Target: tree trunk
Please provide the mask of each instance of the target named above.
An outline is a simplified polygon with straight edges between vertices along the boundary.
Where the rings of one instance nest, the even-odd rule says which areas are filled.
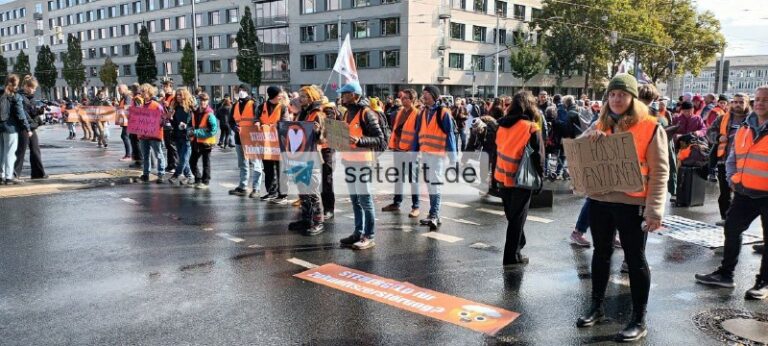
[[[588,94],[589,83],[591,67],[592,65],[592,61],[590,60],[591,61],[587,61],[587,67],[585,70],[584,85],[583,94]]]

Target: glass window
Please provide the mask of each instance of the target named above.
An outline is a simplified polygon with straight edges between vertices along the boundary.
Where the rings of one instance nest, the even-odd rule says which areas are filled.
[[[228,23],[235,23],[239,22],[239,12],[237,8],[233,9],[231,9],[227,10],[227,13]]]
[[[151,20],[153,21],[149,21],[148,24],[149,24],[148,29],[149,32],[153,33],[157,31],[156,22],[155,20]]]
[[[338,39],[339,35],[338,28],[338,24],[336,23],[332,23],[334,24],[326,24],[325,27],[325,34],[326,40],[333,40]]]
[[[461,40],[465,40],[465,24],[459,23],[453,23],[452,21],[451,26],[451,32],[450,30],[451,38],[454,39]]]
[[[502,17],[506,17],[507,15],[507,2],[503,1],[496,1],[495,4],[496,14],[497,14]]]
[[[532,8],[531,13],[532,11],[531,17],[532,15],[532,19],[536,19],[540,18],[542,13],[542,9],[534,8]]]
[[[471,59],[472,66],[474,66],[476,71],[485,71],[485,60],[484,56],[478,55],[472,55],[472,61]]]
[[[227,37],[227,48],[237,48],[236,34],[228,34]]]
[[[316,9],[315,8],[315,0],[301,0],[300,7],[301,13],[303,14],[307,14],[314,13]]]
[[[209,38],[209,49],[217,49],[221,48],[220,45],[220,36],[212,36],[210,37]]]
[[[234,59],[228,59],[229,71],[232,73],[236,73],[237,71],[237,60],[236,58]]]
[[[122,45],[122,55],[125,56],[130,56],[130,44],[126,44]]]
[[[198,27],[202,26],[202,18],[203,18],[201,13],[196,13],[195,16],[195,26]]]
[[[187,41],[186,39],[178,39],[177,41],[176,39],[177,52],[182,52]]]
[[[222,72],[221,65],[221,61],[219,60],[211,60],[210,63],[210,72],[213,73],[220,73]]]
[[[301,42],[311,42],[315,41],[315,26],[305,26],[300,28],[300,38]]]
[[[390,36],[399,35],[399,23],[400,18],[394,17],[396,18],[389,18],[381,19],[381,36]]]
[[[341,8],[340,0],[326,0],[326,10],[329,11],[342,9]]]
[[[458,9],[462,9],[462,10],[466,9],[466,0],[451,0],[452,2],[452,7]]]
[[[506,30],[502,29],[501,28],[498,32],[498,40],[499,44],[506,44]],[[497,42],[497,33],[496,29],[493,30],[494,38],[494,43]]]
[[[381,59],[383,67],[399,67],[400,61],[400,50],[386,50],[382,52],[382,59]]]
[[[325,55],[326,59],[326,64],[325,68],[328,69],[332,69],[334,66],[338,56],[338,53],[328,53]]]
[[[525,11],[526,7],[523,5],[516,5],[518,4],[514,5],[514,19],[521,20],[525,20]]]
[[[147,10],[150,11],[154,10],[155,9],[154,0],[145,0],[147,5],[146,6]]]
[[[474,11],[477,12],[486,13],[487,11],[487,0],[474,0]]]
[[[43,7],[42,3],[38,3],[36,4],[35,5],[35,13],[42,13],[43,11]]]
[[[368,6],[370,5],[369,0],[353,0],[352,3],[352,7],[363,7]]]
[[[213,12],[209,12],[208,15],[209,25],[216,25],[220,24],[220,15],[219,11],[215,11]]]
[[[165,32],[170,30],[170,18],[163,18],[165,19],[161,19],[161,31]]]
[[[111,56],[113,56],[114,57],[119,55],[119,47],[117,46],[112,46],[111,49]]]
[[[184,29],[186,29],[186,16],[179,16],[177,17],[176,18],[176,26],[177,30]]]
[[[486,40],[486,28],[481,26],[473,26],[473,40],[479,42],[485,42]]]
[[[139,1],[133,3],[133,13],[136,14],[140,14],[142,11],[142,3]]]
[[[162,52],[165,53],[170,53],[172,48],[172,45],[171,40],[166,40],[162,41]]]
[[[112,18],[117,17],[117,8],[116,6],[112,6],[110,7],[109,8],[109,17]]]
[[[352,23],[353,38],[365,38],[369,37],[369,31],[368,22],[366,21],[356,21]]]
[[[370,52],[359,52],[357,53],[353,53],[355,60],[356,66],[359,68],[366,68],[370,66],[369,53]]]
[[[316,69],[316,59],[315,55],[302,55],[301,58],[301,69],[304,70],[312,70]]]

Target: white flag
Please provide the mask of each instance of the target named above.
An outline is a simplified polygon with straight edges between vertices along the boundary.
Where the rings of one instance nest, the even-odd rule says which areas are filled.
[[[354,58],[351,47],[349,34],[347,34],[338,54],[333,70],[346,77],[347,82],[354,81],[359,81],[358,76],[357,70]]]

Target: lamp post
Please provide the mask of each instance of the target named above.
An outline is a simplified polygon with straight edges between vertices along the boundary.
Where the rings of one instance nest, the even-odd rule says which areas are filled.
[[[198,76],[198,49],[197,45],[198,39],[197,40],[196,19],[196,9],[195,4],[196,0],[191,0],[192,20],[193,44],[194,70],[194,88],[196,91],[199,85]]]

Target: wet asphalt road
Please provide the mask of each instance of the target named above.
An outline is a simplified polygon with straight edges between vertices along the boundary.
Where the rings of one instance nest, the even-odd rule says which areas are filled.
[[[367,345],[479,345],[488,344],[547,345],[608,344],[629,318],[630,295],[626,275],[620,275],[621,251],[614,253],[614,272],[608,292],[607,313],[613,320],[584,331],[574,327],[574,322],[589,304],[591,250],[572,247],[567,240],[581,205],[580,197],[556,194],[555,208],[531,210],[530,215],[551,219],[554,223],[527,222],[528,244],[524,251],[532,263],[506,272],[500,265],[506,224],[503,216],[475,210],[481,208],[501,211],[501,205],[468,196],[443,199],[469,208],[443,206],[443,216],[480,223],[480,227],[447,220],[439,232],[463,239],[454,243],[424,237],[425,230],[408,218],[405,208],[401,214],[378,213],[376,248],[357,252],[337,247],[338,240],[352,233],[351,204],[339,201],[336,220],[327,224],[328,231],[314,238],[287,231],[287,223],[297,217],[297,208],[226,195],[237,179],[235,152],[215,149],[212,188],[208,191],[152,184],[138,184],[0,200],[0,345],[109,344],[179,345],[184,344],[226,345],[241,344],[264,345],[310,344]],[[760,259],[745,245],[737,272],[737,289],[717,290],[694,284],[693,273],[712,271],[721,258],[712,250],[663,236],[649,236],[648,259],[652,269],[652,286],[648,317],[649,335],[641,344],[664,345],[717,345],[721,343],[698,330],[690,319],[695,313],[714,308],[730,308],[767,314],[768,303],[745,301],[742,293],[753,285]],[[520,317],[493,337],[292,277],[305,269],[287,261],[292,257],[316,264],[333,263],[521,313]],[[53,145],[42,150],[49,174],[125,167],[116,129],[109,150],[98,150],[88,143],[62,141],[67,132],[57,127],[44,130],[41,142]],[[672,213],[711,223],[718,219],[715,186],[711,186],[705,207],[668,210]],[[480,241],[496,248],[481,250],[468,247]],[[377,210],[389,202],[388,196],[376,200]],[[399,225],[413,225],[413,231],[400,229]]]

